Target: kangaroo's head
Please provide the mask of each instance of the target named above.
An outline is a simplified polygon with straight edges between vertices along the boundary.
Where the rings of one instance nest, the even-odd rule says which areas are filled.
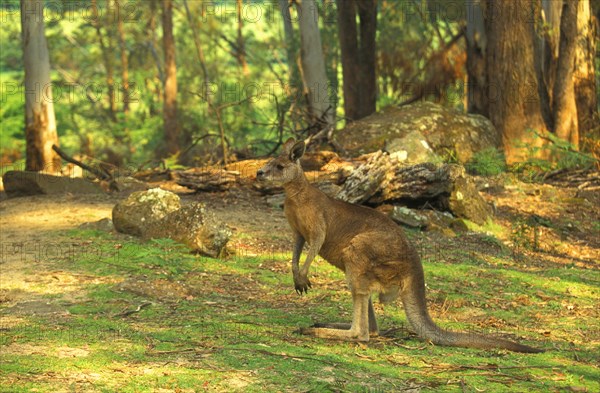
[[[278,186],[283,186],[304,177],[303,170],[300,164],[299,160],[303,155],[305,151],[305,145],[304,141],[300,141],[296,142],[292,137],[284,143],[282,151],[279,156],[272,159],[257,171],[257,180],[273,183]]]

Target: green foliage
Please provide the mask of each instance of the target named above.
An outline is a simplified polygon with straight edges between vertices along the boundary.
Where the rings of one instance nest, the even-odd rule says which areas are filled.
[[[466,168],[470,173],[485,176],[494,176],[504,172],[507,169],[503,152],[495,148],[486,148],[474,154],[470,161],[466,164]]]

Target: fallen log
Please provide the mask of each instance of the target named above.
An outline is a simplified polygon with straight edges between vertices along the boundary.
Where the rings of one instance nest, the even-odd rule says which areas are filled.
[[[174,171],[170,174],[177,184],[198,191],[224,191],[236,184],[240,177],[240,173],[237,171],[231,171],[223,169],[207,168],[193,168],[183,171]]]
[[[481,196],[477,190],[474,183],[462,165],[425,163],[413,165],[404,162],[404,157],[395,153],[389,154],[382,151],[378,151],[370,156],[368,160],[353,171],[346,180],[337,196],[340,199],[353,203],[364,203],[370,205],[379,205],[383,203],[399,203],[416,207],[431,206],[444,211],[450,211],[456,216],[469,219],[479,224],[483,224],[492,213],[492,209]]]

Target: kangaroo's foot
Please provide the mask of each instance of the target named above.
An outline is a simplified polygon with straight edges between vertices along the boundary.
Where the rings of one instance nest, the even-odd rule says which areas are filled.
[[[311,326],[311,328],[326,328],[330,329],[349,330],[351,329],[351,323],[316,323]],[[369,324],[369,337],[375,337],[379,336],[379,332],[376,323],[375,323],[374,327],[372,323]]]
[[[299,333],[305,335],[328,339],[348,341],[356,341],[365,342],[369,341],[369,331],[361,332],[351,329],[349,324],[335,323],[333,324],[316,324],[311,327],[299,329]],[[330,326],[328,327],[322,327],[324,326]]]

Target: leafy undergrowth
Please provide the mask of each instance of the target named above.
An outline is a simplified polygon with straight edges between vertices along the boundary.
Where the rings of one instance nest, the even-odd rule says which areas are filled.
[[[64,312],[34,315],[15,315],[11,323],[1,326],[0,339],[1,368],[0,387],[5,392],[188,392],[206,391],[381,392],[534,392],[599,392],[600,336],[598,301],[598,271],[573,267],[540,268],[526,265],[496,242],[480,239],[479,247],[463,247],[470,239],[457,237],[446,244],[431,242],[416,233],[409,234],[420,248],[426,270],[431,313],[436,321],[449,329],[472,330],[515,339],[548,350],[544,354],[527,355],[498,350],[487,351],[433,346],[417,339],[408,329],[401,306],[376,307],[383,336],[364,344],[329,341],[297,335],[294,330],[317,321],[350,321],[351,302],[342,274],[319,259],[313,266],[311,277],[314,289],[302,297],[294,292],[288,264],[291,255],[240,256],[224,261],[193,255],[171,241],[157,240],[147,243],[101,232],[75,231],[67,233],[79,250],[52,262],[57,272],[87,277],[84,296],[77,297],[48,293],[40,298]],[[2,316],[12,315],[11,309],[3,308]]]

